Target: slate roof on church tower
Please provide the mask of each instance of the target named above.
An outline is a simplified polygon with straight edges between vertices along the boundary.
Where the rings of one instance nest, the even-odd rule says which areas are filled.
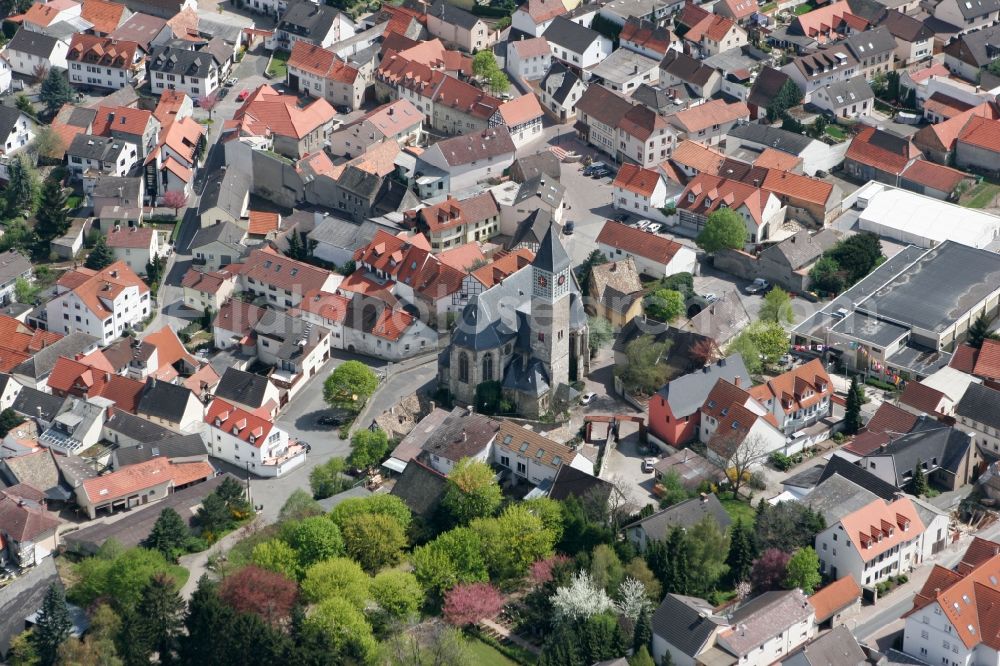
[[[535,259],[532,265],[542,270],[555,274],[570,267],[570,259],[559,239],[555,225],[551,225],[539,246]]]

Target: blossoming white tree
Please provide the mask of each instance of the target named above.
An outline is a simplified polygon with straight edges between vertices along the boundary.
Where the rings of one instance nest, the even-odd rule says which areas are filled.
[[[559,587],[551,599],[552,604],[558,620],[582,620],[612,610],[615,606],[604,590],[594,584],[589,573],[585,571],[580,571],[575,576],[572,583],[567,587]]]

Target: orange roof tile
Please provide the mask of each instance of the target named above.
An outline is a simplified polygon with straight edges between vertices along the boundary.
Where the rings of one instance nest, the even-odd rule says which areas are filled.
[[[57,17],[62,11],[78,3],[61,0],[54,0],[56,1],[46,3],[36,2],[23,14],[23,21],[30,22],[42,27],[48,27]]]
[[[648,198],[654,193],[656,186],[661,182],[661,177],[657,172],[629,163],[625,163],[620,168],[613,182],[614,187],[632,192]]]
[[[273,231],[277,231],[280,225],[280,215],[274,212],[249,210],[248,233],[252,235],[265,235]]]
[[[500,105],[498,110],[503,121],[503,123],[512,128],[516,126],[543,117],[543,112],[541,106],[534,94],[526,94],[504,103]]]
[[[767,147],[754,162],[754,166],[782,170],[780,171],[790,172],[801,166],[803,162],[802,158],[790,154],[773,148]]]
[[[127,288],[136,288],[139,294],[148,293],[149,288],[122,260],[96,272],[82,267],[67,272],[58,280],[57,284],[74,292],[90,311],[103,320],[113,313],[105,302],[109,302]]]
[[[952,168],[925,160],[917,160],[901,173],[901,178],[943,192],[951,193],[966,179],[971,178],[968,174]]]
[[[107,247],[118,248],[149,249],[157,232],[153,229],[149,227],[122,227],[117,229],[113,229],[108,232],[106,236]]]
[[[198,366],[197,359],[187,352],[177,335],[169,325],[165,325],[157,331],[148,333],[142,340],[157,347],[157,359],[161,368],[173,365],[182,360],[194,367]]]
[[[312,313],[330,322],[344,323],[348,309],[352,300],[340,294],[335,294],[316,290],[306,293],[296,310]]]
[[[724,100],[718,99],[701,104],[676,113],[671,116],[682,128],[689,132],[697,132],[715,125],[720,125],[732,122],[742,118],[747,120],[750,114],[749,109],[744,102],[728,103]]]
[[[761,187],[778,195],[800,200],[819,205],[826,205],[833,193],[833,185],[822,180],[804,175],[792,173],[776,169],[769,169]]]
[[[161,123],[161,131],[165,132],[170,125],[174,122],[187,96],[184,92],[176,90],[165,90],[160,96],[156,107],[153,114]]]
[[[515,251],[499,256],[495,256],[490,264],[481,267],[472,272],[473,277],[487,288],[494,286],[513,273],[531,264],[535,256],[534,252],[526,248],[519,248]]]
[[[529,0],[522,8],[532,19],[537,24],[545,22],[567,13],[566,7],[561,0]]]
[[[596,239],[597,243],[623,250],[634,255],[643,257],[664,265],[668,264],[682,247],[680,244],[668,238],[654,234],[647,233],[639,229],[611,220],[607,220]]]
[[[109,33],[113,31],[121,24],[126,8],[124,4],[102,0],[84,0],[81,12],[81,17],[93,24],[95,30],[104,33]]]
[[[719,43],[736,25],[733,21],[728,18],[715,14],[709,14],[693,25],[684,35],[684,39],[694,42],[699,42],[706,37],[711,40]]]
[[[884,131],[867,125],[854,137],[849,146],[845,157],[860,163],[891,174],[900,174],[905,168],[911,159],[920,158],[920,153],[908,138],[897,137]]]
[[[629,42],[646,49],[665,55],[671,44],[676,41],[675,35],[665,27],[659,27],[651,22],[630,17],[626,22],[619,36],[620,42]]]
[[[547,41],[544,37],[537,37],[510,42],[508,48],[513,50],[518,54],[519,58],[525,58],[536,57],[550,54],[551,50]]]
[[[135,62],[139,46],[136,42],[124,40],[116,40],[109,37],[101,37],[80,33],[76,33],[72,38],[67,56],[67,60],[121,69],[131,68]]]
[[[103,503],[129,496],[164,483],[174,487],[213,476],[215,470],[206,462],[173,463],[166,458],[158,457],[148,461],[128,466],[117,471],[90,479],[86,479],[82,483],[85,494],[92,504]]]
[[[991,119],[1000,118],[1000,107],[993,103],[985,102],[980,105],[942,122],[929,125],[918,131],[913,138],[915,142],[922,146],[934,149],[951,151],[959,135],[971,118],[980,117]]]
[[[304,107],[300,107],[298,98],[291,95],[282,95],[269,86],[263,85],[251,94],[233,116],[233,120],[243,133],[253,136],[265,136],[273,134],[301,139],[323,125],[332,121],[336,114],[332,106],[324,98],[317,98]]]
[[[973,115],[959,133],[956,140],[995,153],[1000,153],[1000,120],[995,120]]]
[[[191,462],[171,462],[172,467],[171,470],[174,486],[179,487],[195,482],[211,478],[215,475],[215,471],[209,462],[202,461],[195,461]]]
[[[686,166],[703,173],[717,174],[725,161],[726,156],[706,146],[690,140],[684,140],[679,143],[670,158],[675,163]]]
[[[201,272],[192,267],[185,274],[182,279],[181,286],[185,288],[190,288],[203,293],[216,294],[224,284],[235,282],[235,276],[227,271],[207,272]]]
[[[883,499],[876,499],[866,506],[843,517],[839,521],[851,542],[864,561],[868,562],[901,543],[915,538],[924,531],[924,526],[915,507],[909,498],[903,497],[887,504]]]
[[[809,597],[808,601],[814,608],[817,624],[823,622],[859,600],[862,592],[860,587],[853,576],[847,575],[827,585]]]
[[[806,409],[818,403],[825,397],[829,398],[833,393],[833,385],[819,358],[813,360],[769,380],[763,384],[755,386],[749,390],[751,395],[762,402],[770,400],[778,400],[786,414],[802,409]]]
[[[196,397],[201,398],[203,391],[211,392],[219,382],[220,378],[218,374],[210,364],[206,363],[194,373],[183,380],[183,385],[193,392]]]
[[[752,186],[741,182],[703,173],[692,178],[683,192],[677,200],[677,207],[693,213],[706,216],[724,205],[735,210],[745,205],[751,217],[758,226],[763,222],[762,214],[768,199],[771,195],[770,191]]]
[[[973,374],[987,379],[1000,380],[1000,341],[989,339],[984,340],[977,356]]]
[[[447,265],[462,271],[468,271],[481,262],[485,262],[486,258],[478,244],[473,242],[452,248],[438,254],[438,260]]]
[[[226,432],[258,448],[264,444],[273,427],[273,423],[269,420],[231,404],[219,398],[215,398],[209,406],[204,421],[211,426]]]

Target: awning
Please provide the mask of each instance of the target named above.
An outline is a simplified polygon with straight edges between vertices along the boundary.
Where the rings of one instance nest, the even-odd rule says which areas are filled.
[[[401,474],[405,469],[407,464],[406,462],[396,458],[390,458],[382,463],[382,466],[390,470]]]

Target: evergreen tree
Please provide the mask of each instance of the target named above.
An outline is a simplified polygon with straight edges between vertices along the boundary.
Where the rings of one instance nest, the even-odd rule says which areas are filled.
[[[29,216],[33,214],[37,208],[39,191],[39,178],[35,168],[25,153],[18,153],[11,160],[8,166],[8,181],[6,189],[6,197],[9,214],[15,216],[25,213]]]
[[[636,654],[643,648],[649,648],[652,638],[652,634],[650,618],[648,610],[644,610],[640,615],[636,623],[633,635],[633,649]]]
[[[65,234],[69,227],[68,213],[66,209],[66,196],[60,183],[56,179],[50,178],[44,182],[41,192],[41,202],[36,217],[36,232],[41,240],[49,241]]]
[[[733,527],[730,534],[730,546],[726,562],[729,567],[730,581],[734,584],[744,581],[749,580],[750,574],[755,556],[752,531],[740,518]]]
[[[668,559],[666,545],[662,540],[652,540],[647,545],[644,555],[649,568],[661,583],[661,585],[665,584],[668,573]]]
[[[234,611],[220,600],[218,594],[218,584],[210,580],[206,574],[198,580],[198,585],[189,602],[184,624],[186,629],[186,636],[181,640],[180,651],[180,660],[182,664],[193,666],[204,664],[220,664],[225,662],[227,658],[225,644],[218,638],[227,635],[236,615]]]
[[[167,507],[162,510],[147,538],[141,543],[144,547],[161,552],[168,561],[176,561],[178,555],[184,551],[190,535],[188,527],[180,516],[173,508]]]
[[[969,345],[977,349],[981,347],[984,340],[990,336],[990,321],[984,312],[978,317],[969,328],[966,341]]]
[[[923,470],[923,466],[922,462],[918,457],[910,484],[910,492],[917,497],[922,497],[928,494],[930,488],[925,474]]]
[[[174,659],[183,626],[185,603],[176,591],[173,579],[163,574],[156,574],[143,590],[140,600],[135,610],[136,620],[136,642],[151,652],[158,652],[160,664],[171,663]]]
[[[666,579],[662,580],[664,592],[686,595],[689,591],[690,583],[688,575],[689,569],[689,552],[686,532],[676,525],[671,531],[668,537],[666,546],[667,556],[667,562]]]
[[[49,114],[55,115],[63,105],[72,101],[74,97],[74,92],[69,83],[65,74],[59,70],[52,68],[42,83],[39,95],[39,99],[44,103]]]
[[[31,641],[37,653],[41,666],[50,666],[56,663],[57,659],[59,646],[70,636],[72,625],[63,589],[55,584],[50,584],[45,596],[31,636]]]
[[[98,236],[94,246],[86,260],[85,265],[88,269],[100,271],[115,262],[115,256],[113,252],[107,245],[105,236],[102,234]]]
[[[241,514],[247,512],[250,508],[249,503],[246,498],[246,491],[245,487],[231,476],[227,476],[219,486],[215,492],[223,502],[228,510],[233,514]]]
[[[846,401],[844,425],[844,432],[849,435],[857,433],[860,429],[862,425],[861,420],[861,409],[863,401],[863,391],[857,379],[857,376],[853,376],[851,382]]]
[[[198,511],[197,517],[203,533],[208,532],[214,535],[226,529],[231,524],[231,515],[224,502],[217,493],[214,492],[205,497]]]

